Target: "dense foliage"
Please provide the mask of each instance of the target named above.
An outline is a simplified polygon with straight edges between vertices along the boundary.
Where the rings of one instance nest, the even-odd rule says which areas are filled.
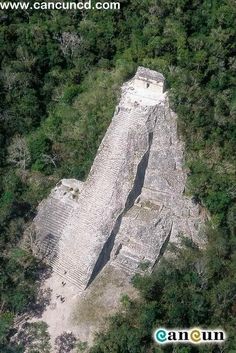
[[[130,303],[122,315],[115,317],[107,334],[100,337],[93,352],[160,352],[153,347],[149,333],[156,324],[179,326],[196,324],[225,326],[230,335],[235,325],[235,257],[235,240],[236,216],[235,200],[236,80],[236,9],[234,0],[122,0],[120,11],[89,11],[84,13],[77,11],[0,12],[0,19],[0,93],[0,274],[0,338],[1,352],[5,351],[14,315],[23,312],[34,297],[38,264],[31,255],[20,249],[19,243],[26,225],[32,219],[37,203],[45,196],[52,185],[63,176],[83,179],[87,174],[99,144],[112,116],[120,84],[129,77],[140,64],[162,72],[167,78],[173,109],[178,113],[180,133],[185,137],[189,172],[188,190],[209,210],[211,217],[208,248],[204,252],[189,246],[178,255],[178,260],[162,267],[150,278],[135,280],[143,295],[142,311],[137,303]],[[175,348],[175,352],[220,352],[220,348],[185,348]],[[231,339],[225,352],[234,353],[236,343]],[[204,263],[203,277],[196,271],[196,263]]]

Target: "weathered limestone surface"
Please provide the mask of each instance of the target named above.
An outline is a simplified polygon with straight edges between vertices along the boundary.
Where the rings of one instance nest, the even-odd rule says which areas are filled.
[[[113,264],[132,274],[140,269],[140,264],[149,265],[150,271],[164,251],[168,241],[176,242],[180,242],[180,235],[186,235],[198,241],[197,236],[203,220],[199,206],[194,204],[191,200],[183,195],[186,181],[186,172],[183,168],[183,145],[177,135],[177,123],[176,116],[170,109],[168,105],[168,99],[166,98],[158,109],[158,114],[153,134],[153,138],[142,190],[134,205],[123,217],[113,252],[114,260]]]
[[[52,192],[48,199],[40,204],[34,223],[36,231],[35,252],[46,258],[53,265],[53,270],[81,289],[85,289],[107,262],[131,274],[139,270],[142,263],[152,268],[164,250],[168,240],[177,241],[182,233],[194,238],[198,232],[202,219],[198,205],[194,205],[191,200],[183,195],[186,179],[186,173],[183,168],[183,145],[177,135],[176,115],[168,107],[168,99],[164,92],[164,78],[160,73],[143,68],[139,68],[134,78],[123,85],[121,99],[107,132],[100,146],[87,180],[83,183],[73,180],[62,180]]]

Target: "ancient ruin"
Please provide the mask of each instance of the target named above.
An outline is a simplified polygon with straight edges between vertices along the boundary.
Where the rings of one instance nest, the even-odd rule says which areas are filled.
[[[34,221],[35,233],[34,252],[52,265],[53,271],[81,290],[85,289],[107,263],[131,275],[145,268],[151,271],[164,251],[168,241],[178,242],[182,234],[196,239],[202,220],[200,207],[184,194],[186,179],[183,158],[184,147],[177,133],[177,117],[169,107],[167,95],[164,91],[164,78],[161,74],[140,66],[134,78],[123,85],[121,98],[109,127],[100,146],[87,180],[83,183],[76,180],[61,180],[53,190],[48,198],[39,205],[38,213]]]

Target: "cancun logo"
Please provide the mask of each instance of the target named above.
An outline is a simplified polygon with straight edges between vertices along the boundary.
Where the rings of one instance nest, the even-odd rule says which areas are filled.
[[[156,343],[161,344],[185,343],[199,344],[206,343],[220,343],[224,342],[226,338],[226,333],[222,330],[204,330],[200,328],[186,329],[179,330],[177,329],[173,330],[169,330],[164,328],[157,328],[154,333],[154,339]]]

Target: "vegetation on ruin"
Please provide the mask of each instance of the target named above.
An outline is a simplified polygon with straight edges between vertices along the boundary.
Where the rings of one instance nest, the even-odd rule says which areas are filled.
[[[235,238],[236,218],[235,195],[236,93],[236,9],[234,0],[121,0],[121,11],[93,11],[82,13],[78,11],[0,12],[0,186],[0,352],[17,352],[18,348],[9,343],[13,318],[26,310],[35,298],[38,263],[31,255],[20,248],[23,231],[34,215],[37,204],[61,177],[85,178],[114,111],[121,83],[129,78],[139,64],[162,72],[166,77],[172,105],[179,118],[179,129],[186,142],[186,163],[189,170],[188,192],[194,195],[196,200],[206,207],[211,215],[208,234],[209,242],[206,250],[202,251],[192,244],[187,244],[181,249],[175,249],[176,261],[163,262],[150,278],[134,278],[134,283],[140,290],[142,303],[127,301],[123,311],[111,319],[107,332],[100,334],[91,352],[96,353],[176,352],[181,353],[236,352],[235,330],[236,324],[236,242]],[[189,327],[196,325],[224,327],[229,336],[225,347],[207,346],[195,347],[183,346],[159,348],[153,345],[151,333],[156,326]]]

